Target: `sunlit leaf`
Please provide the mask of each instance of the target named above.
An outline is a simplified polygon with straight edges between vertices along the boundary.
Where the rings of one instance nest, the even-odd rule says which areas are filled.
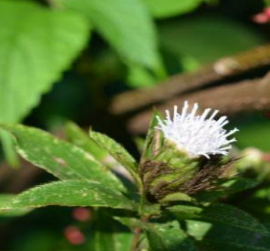
[[[197,8],[202,2],[206,2],[206,0],[155,0],[144,0],[144,1],[148,7],[155,17],[160,18],[165,18],[177,15],[180,15],[191,11]]]
[[[134,179],[137,183],[140,183],[140,179],[138,175],[137,165],[136,161],[125,149],[125,148],[111,138],[103,134],[90,130],[90,137],[97,142],[98,145],[104,149],[116,160],[124,167],[128,170]]]
[[[69,9],[74,10],[88,17],[92,24],[117,51],[122,57],[132,62],[141,64],[152,69],[159,67],[159,55],[157,49],[157,41],[155,27],[150,15],[143,3],[139,0],[114,0],[113,3],[109,0],[62,0],[58,1],[65,7]]]
[[[131,210],[134,210],[134,206],[133,202],[126,198],[121,193],[111,189],[98,182],[94,182],[80,181],[71,180],[67,181],[63,181],[55,182],[36,187],[31,189],[16,196],[7,203],[0,205],[0,209],[5,210],[10,210],[24,208],[36,208],[54,205],[57,206],[81,206],[85,207],[89,206],[104,207],[108,207]]]
[[[120,181],[109,171],[97,161],[95,159],[92,155],[80,148],[59,139],[39,129],[18,125],[2,125],[1,127],[8,131],[15,137],[17,149],[18,152],[21,156],[35,165],[43,169],[57,177],[64,180],[66,179],[87,180],[104,182],[105,185],[117,189],[125,190]]]
[[[52,87],[53,83],[61,77],[63,71],[67,69],[86,44],[89,38],[89,25],[85,19],[75,13],[71,13],[64,11],[52,11],[32,1],[10,1],[2,0],[0,3],[0,21],[1,25],[0,38],[0,122],[13,123],[18,122],[26,116],[32,108],[39,103],[41,95],[46,92]],[[10,149],[10,141],[5,137],[4,145],[7,156],[14,163],[14,157]]]

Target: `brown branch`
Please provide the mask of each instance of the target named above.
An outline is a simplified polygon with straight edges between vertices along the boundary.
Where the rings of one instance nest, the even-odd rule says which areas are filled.
[[[182,93],[193,90],[199,87],[205,86],[212,82],[219,81],[238,74],[244,73],[253,69],[269,65],[270,63],[270,45],[268,44],[237,55],[224,58],[212,64],[201,69],[196,72],[178,75],[172,77],[164,83],[162,83],[154,88],[132,91],[116,96],[112,101],[110,111],[115,114],[121,114],[140,109],[151,105],[160,102],[167,100]]]
[[[210,107],[220,110],[220,114],[232,115],[242,113],[247,113],[259,111],[270,111],[270,72],[263,78],[243,81],[238,83],[203,90],[171,99],[171,100],[164,104],[157,106],[157,110],[163,111],[166,109],[171,109],[175,105],[181,106],[186,99],[191,103],[199,102],[201,110]],[[128,125],[129,130],[135,133],[145,133],[147,129],[152,114],[152,110],[148,109],[129,120]]]

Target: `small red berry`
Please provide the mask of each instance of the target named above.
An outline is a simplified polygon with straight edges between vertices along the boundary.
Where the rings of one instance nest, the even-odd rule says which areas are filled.
[[[270,18],[270,7],[266,7],[268,8],[265,8],[263,13],[269,18]]]
[[[87,221],[91,218],[92,215],[91,214],[90,210],[85,208],[75,208],[72,213],[73,217],[77,220],[82,222]]]
[[[85,242],[85,237],[84,235],[77,227],[73,226],[69,226],[65,228],[64,233],[65,237],[71,244],[75,245],[79,245]]]
[[[262,24],[268,23],[270,19],[270,15],[269,17],[268,14],[263,13],[259,13],[255,15],[252,17],[252,19],[255,23]]]

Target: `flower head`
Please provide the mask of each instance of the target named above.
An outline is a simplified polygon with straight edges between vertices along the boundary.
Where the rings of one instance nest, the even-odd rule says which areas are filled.
[[[195,103],[190,113],[189,110],[189,105],[187,101],[185,101],[181,113],[178,113],[178,107],[174,105],[174,111],[171,119],[170,111],[166,110],[166,119],[162,120],[158,117],[158,124],[157,128],[163,132],[165,139],[175,144],[177,148],[188,153],[189,156],[193,158],[203,155],[207,158],[211,155],[219,154],[223,155],[227,155],[230,148],[231,150],[231,143],[236,141],[235,138],[231,139],[227,138],[239,130],[236,128],[230,131],[226,131],[223,127],[229,123],[226,116],[222,116],[217,120],[213,119],[218,114],[218,110],[214,110],[210,116],[209,116],[211,109],[209,108],[204,111],[201,115],[195,115],[199,106]]]

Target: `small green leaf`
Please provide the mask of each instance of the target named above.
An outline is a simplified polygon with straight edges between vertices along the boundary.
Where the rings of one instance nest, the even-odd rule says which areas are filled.
[[[86,206],[103,207],[109,207],[121,209],[134,210],[135,208],[133,202],[126,198],[121,193],[114,190],[109,187],[107,187],[103,184],[98,182],[67,180],[69,181],[63,181],[55,182],[36,187],[31,189],[16,196],[7,203],[0,205],[0,209],[6,209],[35,208],[43,207],[52,205],[61,206],[81,206],[88,207]]]
[[[159,112],[155,111],[154,110],[147,134],[145,141],[143,154],[142,155],[142,160],[146,160],[152,157],[153,153],[153,148],[155,148],[154,144],[158,144],[158,142],[154,142],[154,138],[156,129],[155,128],[158,123],[157,116],[161,116]]]
[[[201,3],[207,1],[205,0],[156,0],[144,0],[146,4],[154,16],[158,18],[165,18],[177,15],[186,13],[192,11],[200,5]]]
[[[237,251],[264,251],[269,250],[270,242],[270,234],[262,224],[254,218],[245,212],[232,206],[220,204],[214,204],[207,207],[201,208],[189,206],[175,206],[168,210],[174,211],[174,215],[180,220],[183,220],[183,214],[193,220],[185,220],[186,229],[188,234],[198,241],[198,244],[202,250],[213,250],[228,251],[232,250]]]
[[[193,201],[193,198],[188,195],[184,193],[178,192],[174,193],[172,193],[167,195],[159,201],[162,203],[166,203],[180,201],[189,201],[187,202]]]
[[[146,6],[139,0],[114,0],[112,5],[111,0],[58,0],[62,5],[68,9],[76,11],[88,17],[91,22],[95,27],[125,60],[136,63],[154,69],[158,68],[160,64],[160,57],[158,52],[157,39],[154,23],[149,12],[147,10]]]
[[[127,228],[113,219],[109,213],[105,211],[106,209],[99,208],[94,212],[95,218],[93,225],[93,240],[91,240],[91,250],[100,251],[124,251],[131,250],[133,235],[133,233]]]
[[[18,152],[21,156],[35,165],[43,169],[57,177],[64,180],[67,179],[86,180],[103,182],[107,186],[116,189],[124,190],[124,187],[120,181],[109,171],[97,161],[96,161],[92,155],[84,151],[84,150],[59,139],[39,129],[18,125],[0,125],[4,129],[11,133],[15,138]]]
[[[78,126],[74,123],[70,122],[66,124],[65,128],[65,132],[68,140],[73,144],[83,149],[91,154],[98,160],[101,162],[105,161],[104,160],[108,155],[107,151],[103,148],[101,147]]]
[[[259,183],[258,181],[246,178],[234,178],[236,179],[232,179],[222,182],[220,185],[221,190],[205,191],[200,193],[194,196],[197,200],[205,202],[210,202],[215,201],[220,198],[225,196],[229,196],[229,195],[247,190],[256,187]]]
[[[195,251],[197,250],[195,246],[185,233],[180,229],[178,221],[174,221],[169,223],[163,224],[152,224],[146,227],[145,228],[151,251]]]
[[[135,159],[126,151],[124,147],[123,147],[112,139],[105,135],[94,131],[90,130],[90,136],[98,145],[104,149],[106,149],[108,153],[124,167],[128,170],[134,179],[137,184],[140,184],[141,182],[137,172],[137,164]]]

